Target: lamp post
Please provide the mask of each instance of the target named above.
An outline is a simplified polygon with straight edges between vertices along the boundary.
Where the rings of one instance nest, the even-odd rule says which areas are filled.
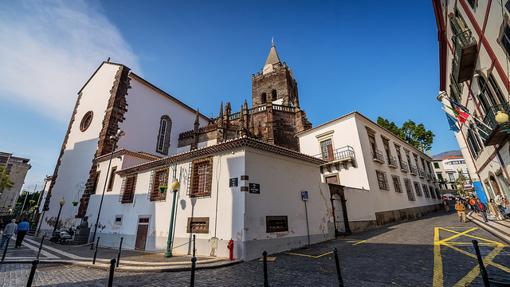
[[[53,236],[57,233],[56,232],[58,225],[61,213],[62,207],[64,206],[65,202],[65,200],[63,196],[62,198],[59,202],[59,206],[60,205],[58,213],[52,234]]]
[[[507,114],[503,111],[497,111],[496,115],[495,116],[496,122],[499,124],[504,124],[508,122],[509,120],[509,115]]]
[[[93,245],[95,241],[100,216],[103,202],[108,180],[108,176],[110,171],[111,164],[116,145],[119,139],[125,134],[122,130],[118,129],[116,134],[111,136],[109,138],[112,143],[112,149],[110,155],[109,160],[106,177],[102,193],[99,207],[95,224],[94,229],[93,236],[91,241],[92,243],[91,248],[93,248]]]
[[[174,177],[173,181],[170,187],[173,193],[172,207],[170,223],[169,230],[168,234],[167,247],[165,254],[165,257],[172,257],[173,255],[172,253],[173,239],[174,221],[175,213],[176,195],[179,189],[180,185],[179,181]]]

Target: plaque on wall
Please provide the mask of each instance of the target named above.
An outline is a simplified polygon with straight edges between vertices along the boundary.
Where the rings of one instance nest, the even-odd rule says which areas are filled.
[[[229,181],[229,187],[237,187],[238,185],[238,179],[237,177],[235,178],[230,178]]]
[[[256,183],[250,183],[249,186],[249,193],[258,194],[260,194],[260,184]]]

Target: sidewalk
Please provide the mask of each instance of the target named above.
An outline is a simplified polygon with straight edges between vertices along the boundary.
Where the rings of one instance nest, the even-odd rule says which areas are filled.
[[[484,222],[482,216],[474,212],[466,217],[479,226],[495,236],[496,236],[510,245],[510,221],[509,219],[494,221],[489,220],[488,222]]]
[[[94,268],[105,269],[109,269],[110,259],[117,258],[118,250],[110,248],[99,247],[96,260],[96,264],[92,264],[94,251],[90,249],[90,245],[65,245],[57,244],[45,239],[40,259],[40,263],[53,263],[70,264]],[[173,271],[182,271],[191,269],[191,256],[178,254],[167,259],[162,252],[147,252],[132,250],[121,250],[120,266],[116,270],[123,271],[152,272]],[[35,259],[40,242],[40,238],[35,238],[28,235],[23,243],[23,251],[14,249],[10,249],[7,255],[6,262],[15,263],[28,263]],[[225,258],[211,257],[205,257],[201,256],[197,258],[197,269],[215,268],[235,264],[241,262],[236,260],[232,261]]]

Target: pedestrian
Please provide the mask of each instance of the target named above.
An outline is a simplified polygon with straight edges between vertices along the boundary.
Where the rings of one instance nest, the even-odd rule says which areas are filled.
[[[455,209],[457,212],[460,222],[465,223],[466,223],[466,218],[465,207],[463,203],[459,200],[457,200],[455,205]]]
[[[10,223],[5,226],[0,242],[0,249],[2,249],[7,242],[9,238],[13,236],[16,232],[17,231],[17,227],[16,220],[12,218],[11,223]]]
[[[476,206],[478,210],[481,214],[484,221],[484,222],[488,222],[487,213],[487,208],[484,203],[482,203],[478,198],[476,201]]]
[[[21,247],[21,245],[26,234],[29,230],[29,224],[27,219],[25,217],[18,225],[17,232],[15,248],[17,248]]]

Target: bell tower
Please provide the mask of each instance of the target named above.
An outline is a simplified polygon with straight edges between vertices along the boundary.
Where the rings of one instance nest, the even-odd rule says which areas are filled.
[[[274,104],[285,106],[299,107],[297,83],[293,77],[292,72],[288,66],[280,61],[275,45],[273,41],[262,71],[252,76],[252,105],[255,107],[271,102]]]

